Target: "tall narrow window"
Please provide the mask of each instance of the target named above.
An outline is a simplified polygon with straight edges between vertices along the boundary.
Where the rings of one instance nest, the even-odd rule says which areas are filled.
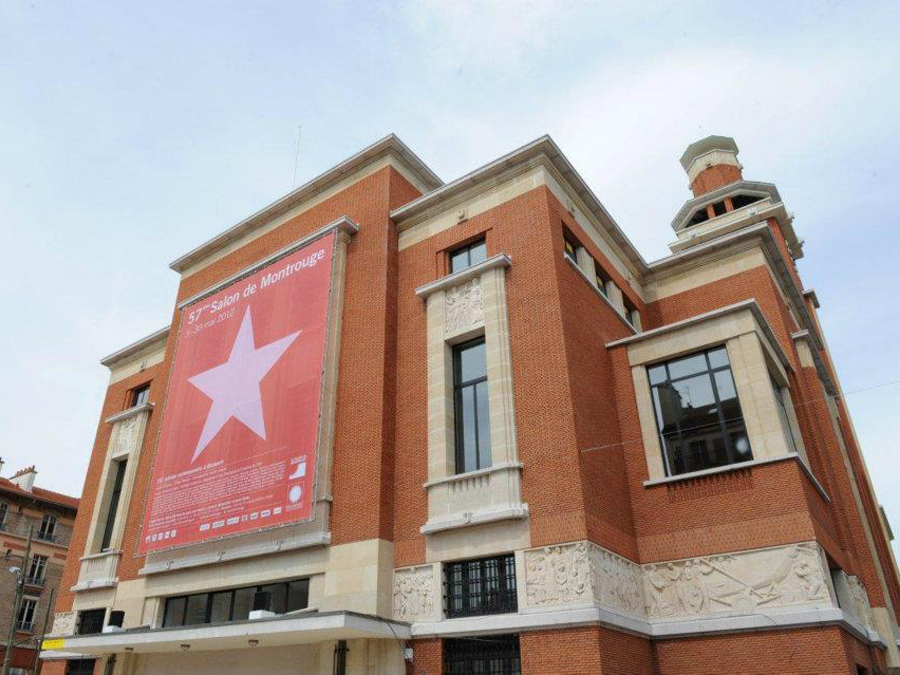
[[[450,252],[450,273],[458,272],[473,266],[486,260],[486,243],[485,239],[481,239]]]
[[[484,338],[480,338],[455,347],[453,357],[454,403],[455,423],[456,473],[463,473],[489,467],[491,462],[487,372],[486,371],[486,350]]]
[[[115,473],[112,491],[106,513],[101,546],[101,551],[107,551],[111,544],[125,473],[127,464],[127,460],[113,462]]]
[[[56,515],[46,514],[43,517],[42,522],[37,535],[40,540],[53,541],[55,538],[55,533],[57,521]]]
[[[790,451],[796,453],[798,449],[796,441],[782,390],[778,384],[771,378],[772,386],[783,431],[787,445]]]
[[[23,631],[31,631],[34,626],[34,621],[37,603],[37,599],[31,598],[24,598],[20,607],[17,619],[17,629]]]
[[[577,264],[577,257],[576,252],[577,246],[574,241],[567,236],[564,236],[564,255],[572,261],[572,262]]]
[[[34,555],[31,560],[26,580],[28,583],[35,584],[42,584],[44,580],[48,559],[46,556],[38,555]]]
[[[752,459],[752,454],[725,347],[720,347],[651,366],[648,372],[667,476],[717,467]]]
[[[5,529],[5,523],[8,511],[8,504],[5,502],[0,502],[0,530]]]
[[[147,403],[148,399],[150,385],[146,384],[132,390],[130,405],[132,407],[139,406]]]

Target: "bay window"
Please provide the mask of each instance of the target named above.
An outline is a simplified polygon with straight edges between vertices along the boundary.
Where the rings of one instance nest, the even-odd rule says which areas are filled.
[[[726,349],[722,346],[654,365],[647,369],[666,475],[674,475],[708,469],[751,460],[753,456]]]

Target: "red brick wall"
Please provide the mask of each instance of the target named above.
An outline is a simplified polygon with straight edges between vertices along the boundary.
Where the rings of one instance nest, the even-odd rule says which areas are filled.
[[[737,675],[769,675],[773,673],[780,675],[844,675],[856,673],[856,662],[871,668],[867,649],[838,627],[824,627],[771,631],[659,641],[654,644],[659,670],[666,675],[718,675],[722,673]]]
[[[724,164],[720,164],[705,169],[697,175],[691,185],[691,188],[695,197],[702,195],[736,181],[741,180],[742,176],[741,170],[736,166]]]

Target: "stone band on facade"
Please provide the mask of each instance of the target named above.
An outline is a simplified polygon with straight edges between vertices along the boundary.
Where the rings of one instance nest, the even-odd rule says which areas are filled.
[[[839,609],[839,604],[823,550],[813,541],[774,547],[638,565],[587,540],[524,550],[519,558],[517,573],[520,589],[520,612],[592,607],[650,624],[711,618],[757,615],[763,616],[771,609]],[[394,570],[394,619],[413,622],[440,621],[441,609],[434,599],[440,596],[440,565],[425,565]],[[869,630],[874,626],[865,589],[856,577],[848,577],[853,607],[842,608]]]

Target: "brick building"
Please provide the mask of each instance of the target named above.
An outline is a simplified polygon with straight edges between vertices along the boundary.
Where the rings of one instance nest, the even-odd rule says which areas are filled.
[[[582,673],[900,673],[897,619],[900,591],[887,523],[874,494],[817,316],[820,300],[798,275],[803,244],[775,184],[744,179],[733,139],[713,136],[690,145],[681,159],[694,195],[675,214],[670,256],[647,263],[550,137],[537,140],[446,185],[396,137],[390,135],[179,258],[170,267],[181,276],[172,325],[103,359],[112,374],[90,464],[52,637],[45,644],[45,673]],[[240,454],[284,451],[273,439],[313,410],[313,443],[280,465]],[[287,294],[279,306],[254,304],[318,273],[328,291]],[[295,391],[287,379],[306,348],[320,367]],[[323,317],[312,338],[290,322],[304,313]],[[252,506],[274,495],[283,500],[272,509]]]
[[[0,477],[0,545],[3,557],[0,571],[0,664],[5,657],[11,623],[15,623],[12,663],[12,672],[18,675],[33,672],[37,662],[39,644],[45,625],[49,629],[60,587],[60,583],[78,507],[78,499],[35,486],[37,472],[33,466],[17,472],[9,478]],[[24,583],[19,611],[14,613],[17,584]],[[25,558],[29,529],[33,534],[27,562]],[[4,462],[0,458],[0,471]]]

